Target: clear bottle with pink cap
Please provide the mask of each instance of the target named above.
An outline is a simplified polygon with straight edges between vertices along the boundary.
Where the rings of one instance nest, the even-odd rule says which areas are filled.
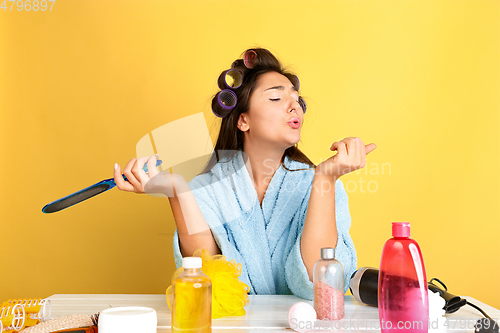
[[[378,300],[379,317],[382,333],[399,332],[428,332],[429,309],[426,273],[421,251],[416,241],[410,238],[410,223],[402,222],[393,222],[392,227],[392,238],[386,242],[383,249],[379,273]]]

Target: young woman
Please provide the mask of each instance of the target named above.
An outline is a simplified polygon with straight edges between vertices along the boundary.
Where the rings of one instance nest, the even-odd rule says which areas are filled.
[[[293,294],[306,299],[313,299],[312,271],[323,247],[336,247],[336,257],[343,265],[345,276],[345,291],[347,291],[350,277],[356,268],[356,253],[349,231],[351,223],[346,192],[339,178],[345,174],[364,167],[366,163],[366,155],[376,148],[375,144],[366,145],[359,138],[349,137],[333,143],[330,149],[338,153],[316,166],[297,148],[304,119],[305,104],[299,94],[299,81],[296,76],[284,70],[280,62],[267,49],[250,49],[245,52],[245,57],[234,62],[231,68],[242,75],[241,86],[227,87],[236,95],[237,105],[230,109],[219,103],[220,95],[213,97],[213,112],[223,119],[212,159],[203,172],[187,184],[181,176],[158,172],[155,167],[156,157],[129,160],[123,171],[129,182],[122,180],[120,167],[115,165],[115,180],[119,189],[139,193],[161,192],[168,196],[177,227],[174,237],[174,254],[176,265],[180,266],[182,256],[192,256],[195,249],[208,249],[211,254],[221,254],[242,264],[241,280],[249,285],[251,294]],[[141,168],[146,163],[151,171],[147,175]]]

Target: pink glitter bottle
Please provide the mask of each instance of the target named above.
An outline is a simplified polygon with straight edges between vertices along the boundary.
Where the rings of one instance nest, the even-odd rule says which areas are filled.
[[[379,273],[378,300],[379,317],[382,333],[407,332],[413,332],[417,333],[428,332],[429,311],[426,273],[421,252],[417,242],[410,238],[410,223],[402,222],[396,222],[391,224],[393,237],[386,242],[383,249]]]
[[[317,319],[322,320],[338,320],[344,318],[344,275],[343,268],[340,262],[335,259],[335,248],[321,248],[321,259],[316,262],[313,269],[314,301],[314,308],[317,314]]]

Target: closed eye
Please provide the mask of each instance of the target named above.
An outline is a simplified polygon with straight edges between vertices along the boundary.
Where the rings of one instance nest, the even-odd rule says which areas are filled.
[[[278,101],[281,99],[279,98],[274,98],[269,100],[273,101]]]

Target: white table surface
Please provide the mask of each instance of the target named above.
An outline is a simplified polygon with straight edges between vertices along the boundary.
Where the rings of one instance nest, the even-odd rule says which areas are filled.
[[[285,332],[289,333],[294,332],[288,323],[287,316],[290,306],[297,302],[303,301],[312,305],[312,301],[307,301],[292,295],[249,295],[250,303],[245,307],[246,315],[242,316],[225,317],[212,320],[212,332]],[[76,314],[93,314],[110,307],[129,306],[146,306],[156,310],[158,319],[158,333],[171,332],[171,312],[167,305],[165,295],[125,295],[113,294],[109,295],[89,294],[56,294],[48,298],[51,302],[51,318],[58,318],[64,316]],[[352,296],[345,296],[345,317],[339,323],[329,323],[343,328],[339,330],[335,330],[323,328],[316,329],[315,332],[380,332],[380,328],[377,308],[357,302]],[[438,332],[474,332],[474,323],[483,316],[472,307],[466,305],[453,314],[448,314],[441,320],[447,322],[446,329],[441,322]],[[481,307],[489,316],[498,321],[500,314],[500,310],[496,309],[470,297],[464,296],[469,302]],[[430,329],[429,333],[435,331]]]

